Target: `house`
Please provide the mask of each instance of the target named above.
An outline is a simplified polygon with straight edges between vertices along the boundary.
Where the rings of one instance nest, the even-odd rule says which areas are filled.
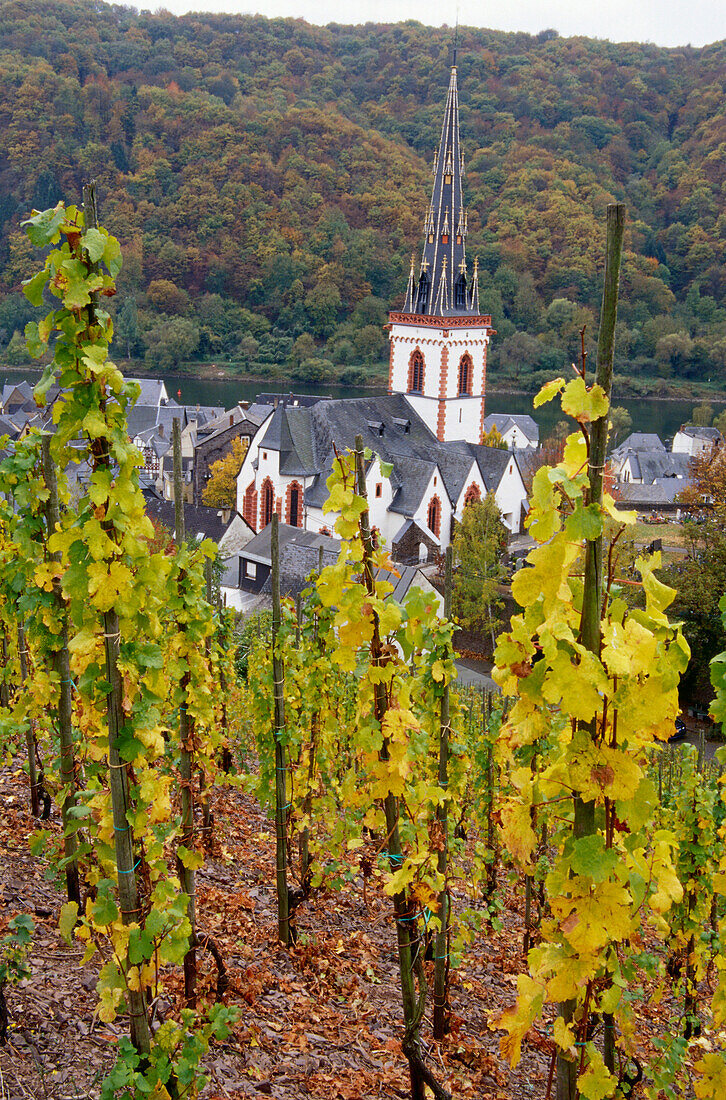
[[[662,479],[650,484],[645,484],[636,482],[624,483],[619,483],[617,504],[624,509],[633,509],[643,513],[657,513],[679,520],[681,515],[680,494],[685,487],[683,481],[679,479]]]
[[[230,450],[234,439],[243,437],[248,445],[262,423],[273,409],[271,405],[256,403],[250,406],[246,403],[240,402],[233,409],[226,411],[197,428],[196,444],[194,448],[192,477],[194,502],[200,504],[205,487],[211,476],[211,466],[225,456]]]
[[[620,469],[620,481],[624,483],[632,482],[647,485],[652,485],[665,479],[677,479],[680,483],[680,492],[690,480],[690,456],[683,453],[672,453],[665,451],[643,451],[630,453],[624,460]]]
[[[279,524],[280,582],[282,596],[295,596],[309,585],[310,575],[337,561],[341,542],[335,538],[284,524]],[[249,541],[241,551],[228,559],[222,581],[222,592],[228,605],[239,609],[251,607],[253,597],[271,597],[271,524],[265,529]],[[439,613],[443,616],[443,599],[418,566],[402,566],[393,573],[380,569],[375,572],[376,580],[388,580],[394,588],[391,595],[397,602],[403,602],[412,588],[416,587],[429,594]]]
[[[539,447],[539,427],[532,417],[528,415],[493,413],[485,418],[483,424],[483,434],[488,434],[495,428],[509,449],[533,449]]]
[[[679,429],[674,438],[672,446],[672,453],[683,453],[693,457],[708,452],[714,447],[720,445],[723,439],[720,431],[716,428],[691,425],[684,425]]]
[[[485,407],[487,347],[493,332],[491,317],[480,311],[477,262],[470,271],[466,258],[467,214],[463,204],[462,179],[464,167],[459,137],[457,67],[452,68],[440,142],[435,159],[432,196],[423,226],[424,238],[418,273],[412,260],[403,310],[389,313],[390,360],[388,396],[344,400],[310,399],[280,395],[249,446],[238,480],[238,509],[255,530],[264,530],[275,512],[283,522],[308,531],[329,534],[335,519],[322,511],[328,495],[326,481],[338,453],[353,446],[358,434],[374,456],[366,463],[366,481],[371,519],[399,561],[419,561],[444,550],[451,540],[453,522],[461,518],[466,504],[493,492],[509,531],[519,531],[526,496],[516,453],[481,446]],[[392,465],[391,477],[384,475],[382,463]]]
[[[658,435],[653,433],[631,433],[619,446],[612,451],[609,461],[613,476],[618,479],[622,477],[622,471],[627,461],[633,456],[640,453],[667,454],[666,448]]]

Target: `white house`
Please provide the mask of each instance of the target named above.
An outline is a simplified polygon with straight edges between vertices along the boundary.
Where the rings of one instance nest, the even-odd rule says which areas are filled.
[[[492,413],[485,418],[483,424],[483,431],[485,435],[496,428],[502,439],[509,449],[536,449],[539,444],[539,427],[531,416],[523,414]]]
[[[682,453],[692,457],[708,452],[723,441],[721,433],[717,428],[691,425],[682,426],[673,438],[672,453]]]

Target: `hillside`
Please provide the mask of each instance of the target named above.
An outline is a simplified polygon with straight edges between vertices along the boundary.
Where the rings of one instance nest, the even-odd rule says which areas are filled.
[[[346,371],[349,380],[387,355],[382,327],[389,306],[401,304],[411,250],[418,249],[451,60],[451,32],[415,24],[311,27],[300,21],[206,14],[180,18],[80,0],[16,0],[0,10],[0,280],[0,352],[10,364],[23,358],[18,335],[30,313],[16,289],[33,266],[19,223],[29,210],[79,196],[82,179],[97,178],[105,223],[121,238],[126,261],[117,302],[117,354],[145,358],[148,369],[167,369],[183,359],[217,359],[268,374],[281,369],[312,380]],[[726,214],[721,212],[726,175],[726,44],[673,50],[584,39],[560,39],[552,30],[533,36],[463,28],[458,57],[469,220],[469,256],[479,255],[483,274],[482,303],[497,329],[490,374],[530,385],[572,360],[583,321],[594,336],[599,294],[605,204],[625,200],[630,218],[621,299],[617,366],[636,392],[651,392],[671,378],[720,382],[726,372]]]

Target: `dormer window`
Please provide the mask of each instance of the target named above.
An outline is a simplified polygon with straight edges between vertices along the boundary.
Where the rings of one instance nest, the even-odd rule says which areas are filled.
[[[459,275],[456,281],[454,289],[454,305],[456,309],[466,309],[466,277],[463,273]]]

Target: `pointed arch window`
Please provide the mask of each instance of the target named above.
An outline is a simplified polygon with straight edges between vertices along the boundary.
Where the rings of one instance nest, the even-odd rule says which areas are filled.
[[[441,522],[441,505],[438,496],[434,496],[429,503],[427,515],[427,524],[429,528],[437,538],[439,538]]]
[[[427,271],[423,271],[420,276],[418,287],[416,312],[422,314],[426,312],[428,305],[430,290],[430,281],[426,272]]]
[[[261,528],[266,527],[271,521],[274,511],[274,491],[272,483],[270,479],[266,479],[262,487],[262,507]]]
[[[472,483],[467,490],[464,501],[464,509],[470,505],[481,501],[481,494],[478,484]]]
[[[467,352],[461,359],[459,364],[458,385],[458,392],[459,396],[470,395],[471,391],[473,370],[473,363],[470,355]]]
[[[467,304],[466,299],[466,277],[463,273],[459,275],[456,281],[454,289],[454,305],[456,309],[465,309]]]
[[[425,368],[424,359],[421,352],[417,347],[412,354],[409,364],[409,383],[408,388],[410,393],[423,393],[424,386]]]

